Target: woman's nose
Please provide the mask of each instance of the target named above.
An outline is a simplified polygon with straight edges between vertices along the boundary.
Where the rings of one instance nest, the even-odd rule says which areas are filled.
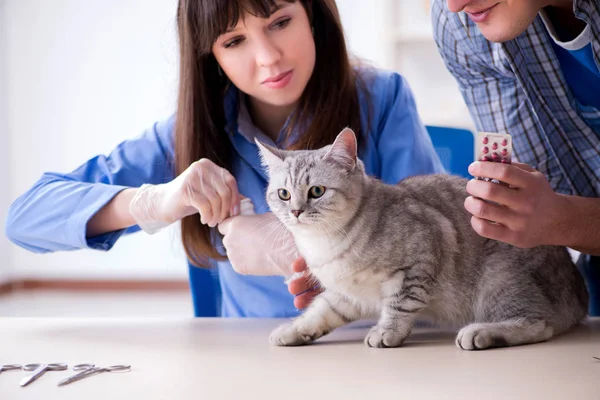
[[[281,53],[275,44],[268,38],[264,38],[258,41],[256,52],[256,62],[259,67],[271,66],[275,64],[280,61],[281,57]]]

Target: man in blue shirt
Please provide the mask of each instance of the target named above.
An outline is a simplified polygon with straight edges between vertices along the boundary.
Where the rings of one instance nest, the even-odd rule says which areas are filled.
[[[596,256],[600,255],[600,125],[600,16],[597,0],[434,0],[432,12],[435,40],[448,69],[455,77],[479,131],[510,133],[513,137],[514,155],[522,164],[508,165],[476,162],[470,168],[470,174],[497,179],[512,184],[511,188],[480,181],[470,181],[467,188],[471,196],[465,201],[465,208],[473,214],[472,225],[480,235],[524,247],[543,245],[564,245],[583,252],[580,262],[590,293],[590,315],[600,315],[600,261]],[[502,206],[480,200],[499,202]],[[500,224],[489,224],[488,219]]]

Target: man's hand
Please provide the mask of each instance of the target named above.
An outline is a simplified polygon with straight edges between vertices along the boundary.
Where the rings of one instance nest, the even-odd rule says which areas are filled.
[[[506,164],[486,162],[474,162],[469,168],[469,172],[472,176],[491,178],[509,184],[509,187],[480,180],[470,180],[467,185],[467,191],[471,196],[466,199],[464,205],[466,210],[472,214],[471,225],[478,234],[484,237],[497,240],[523,248],[529,248],[545,244],[560,244],[560,223],[562,214],[565,210],[565,198],[555,193],[543,174],[529,166],[521,163]],[[492,201],[499,204],[488,203],[482,200]]]
[[[318,283],[310,273],[306,273],[305,275],[289,282],[288,289],[291,294],[295,296],[294,302],[294,306],[299,309],[303,309],[307,307],[318,294],[322,292],[322,290],[318,285]],[[307,266],[303,258],[298,258],[293,262],[292,266],[293,272],[302,272],[307,270]]]

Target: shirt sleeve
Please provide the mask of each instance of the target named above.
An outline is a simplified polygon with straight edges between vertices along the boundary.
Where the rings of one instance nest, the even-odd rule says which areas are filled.
[[[406,80],[397,73],[391,73],[386,80],[379,81],[378,85],[384,86],[380,89],[385,93],[382,99],[380,122],[376,128],[379,133],[377,148],[380,160],[380,180],[390,184],[394,184],[410,176],[445,172],[424,125],[419,117],[412,92]]]
[[[67,174],[47,172],[30,189],[14,201],[8,212],[5,229],[7,237],[14,243],[30,251],[38,253],[86,248],[105,250],[109,250],[123,233],[140,230],[136,227],[112,232],[92,238],[86,237],[86,227],[89,220],[120,191],[129,187],[138,187],[145,183],[158,184],[167,182],[173,179],[173,134],[174,116],[169,119],[155,124],[136,138],[122,142],[107,156],[99,155],[89,160],[75,170]]]

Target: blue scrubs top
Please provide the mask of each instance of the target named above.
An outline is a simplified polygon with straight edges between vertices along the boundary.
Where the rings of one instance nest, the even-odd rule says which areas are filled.
[[[137,226],[91,238],[86,237],[86,222],[120,191],[129,187],[138,187],[145,183],[158,184],[173,180],[174,138],[174,116],[167,120],[158,122],[137,137],[120,143],[108,156],[98,155],[70,173],[45,173],[34,186],[18,198],[9,209],[6,225],[6,234],[12,242],[32,252],[40,253],[87,248],[109,251],[121,235],[140,230]],[[389,183],[395,183],[409,176],[421,174],[444,172],[430,139],[418,115],[412,93],[404,78],[396,73],[378,70],[361,70],[367,81],[372,104],[370,125],[366,127],[368,107],[365,93],[359,93],[362,120],[367,139],[359,155],[365,164],[367,173]],[[229,317],[290,317],[299,315],[282,277],[243,276],[235,273],[228,261],[214,262],[219,278],[221,315]],[[261,166],[257,146],[237,131],[238,90],[233,88],[227,93],[224,106],[227,118],[227,140],[231,140],[235,151],[232,169],[242,195],[251,198],[257,213],[269,212],[264,196],[268,178]],[[209,289],[205,292],[193,291],[196,308],[204,296],[213,296],[214,292]]]

